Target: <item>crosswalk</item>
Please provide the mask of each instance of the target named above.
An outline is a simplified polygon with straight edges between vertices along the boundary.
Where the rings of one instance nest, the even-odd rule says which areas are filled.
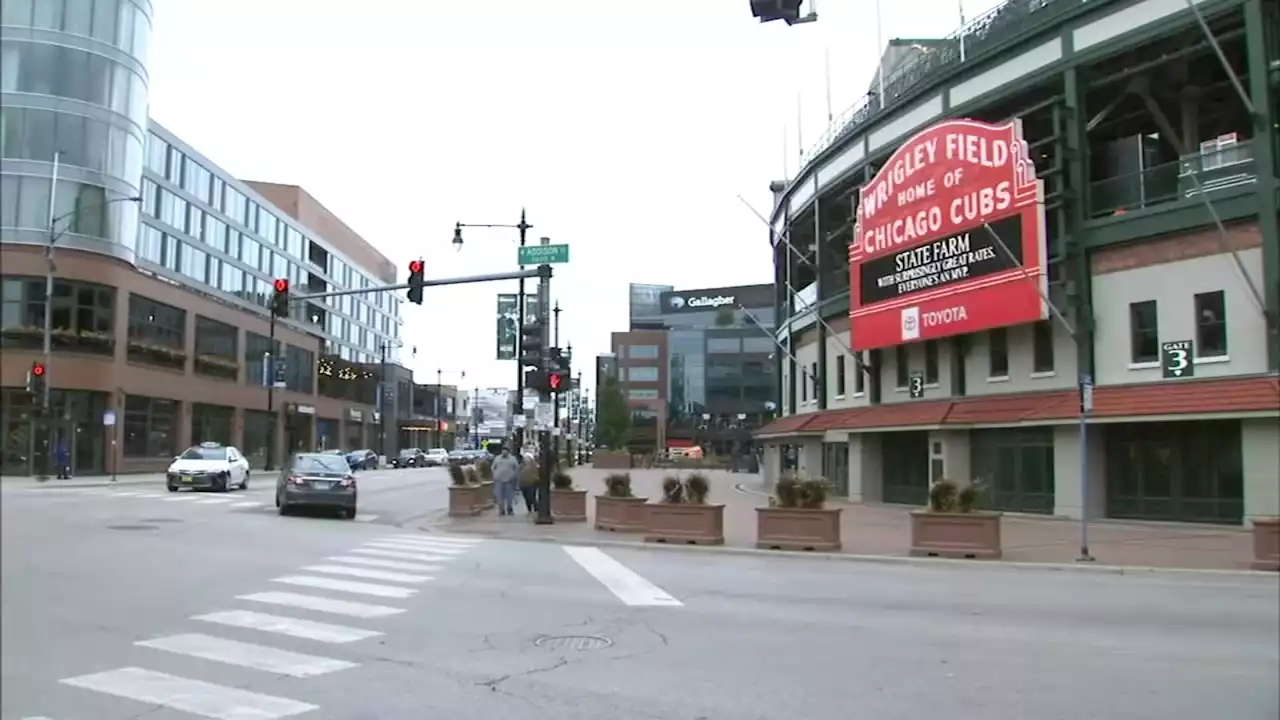
[[[126,489],[111,487],[85,487],[81,488],[26,489],[24,493],[27,497],[36,497],[57,501],[81,501],[98,498],[134,502],[149,502],[172,506],[206,507],[249,512],[257,511],[275,513],[275,508],[272,499],[262,500],[252,499],[254,495],[239,493],[220,494],[186,491],[173,493]],[[353,519],[357,522],[372,522],[378,518],[377,514],[360,513]]]
[[[165,667],[165,656],[178,655],[217,665],[237,667],[281,677],[305,679],[321,677],[358,667],[359,663],[333,655],[339,648],[383,636],[377,622],[407,612],[404,602],[411,601],[421,588],[484,540],[449,536],[395,535],[369,542],[271,579],[269,588],[236,596],[233,606],[190,616],[191,627],[178,628],[179,632],[137,641],[134,646],[155,652],[155,665]],[[65,686],[136,701],[141,712],[147,704],[216,720],[278,720],[320,710],[318,704],[261,693],[132,665],[97,671],[59,680]],[[284,649],[271,643],[285,637],[304,642],[306,650]],[[220,636],[219,630],[233,629],[253,641]],[[310,612],[322,617],[297,617]]]

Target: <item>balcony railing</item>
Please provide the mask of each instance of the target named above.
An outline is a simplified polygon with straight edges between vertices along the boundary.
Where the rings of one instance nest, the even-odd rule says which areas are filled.
[[[1103,179],[1091,183],[1089,197],[1092,218],[1115,216],[1145,208],[1195,197],[1200,191],[1212,192],[1255,183],[1257,179],[1252,140],[1218,148],[1212,152],[1189,154],[1178,160],[1144,169],[1140,171]]]
[[[1007,0],[1009,1],[968,22],[960,29],[943,39],[917,45],[917,53],[885,75],[883,100],[872,91],[832,121],[818,142],[801,155],[802,168],[828,148],[855,133],[886,110],[892,110],[917,88],[934,82],[963,63],[970,63],[1001,47],[1020,35],[1053,25],[1065,14],[1080,7],[1080,0]],[[964,49],[964,60],[960,59],[962,42]]]

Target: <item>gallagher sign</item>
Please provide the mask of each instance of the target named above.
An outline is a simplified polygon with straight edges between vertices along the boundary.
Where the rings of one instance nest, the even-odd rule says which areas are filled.
[[[1043,320],[1049,311],[1040,294],[1046,290],[1046,245],[1042,187],[1029,156],[1019,119],[996,126],[964,118],[940,122],[909,139],[891,156],[873,180],[861,188],[854,242],[849,246],[851,347],[859,351]],[[993,236],[993,230],[1010,250],[1007,255]]]

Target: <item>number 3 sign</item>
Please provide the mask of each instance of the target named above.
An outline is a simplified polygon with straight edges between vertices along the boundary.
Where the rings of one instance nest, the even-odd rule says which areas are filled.
[[[1192,341],[1188,340],[1165,342],[1161,344],[1161,364],[1163,377],[1167,379],[1194,377],[1194,346]]]

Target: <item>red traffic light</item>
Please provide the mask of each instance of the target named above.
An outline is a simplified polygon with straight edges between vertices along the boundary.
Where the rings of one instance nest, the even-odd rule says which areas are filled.
[[[555,391],[560,389],[561,381],[561,376],[553,373],[548,378],[548,385],[551,390]]]
[[[419,260],[415,260],[410,262],[409,267],[411,273],[419,273],[423,271],[424,265],[423,261]]]
[[[40,363],[34,363],[31,372],[33,376],[40,377],[44,375],[46,369],[44,364]]]
[[[289,283],[288,279],[281,278],[274,281],[274,290],[278,293],[286,293],[289,289]]]

